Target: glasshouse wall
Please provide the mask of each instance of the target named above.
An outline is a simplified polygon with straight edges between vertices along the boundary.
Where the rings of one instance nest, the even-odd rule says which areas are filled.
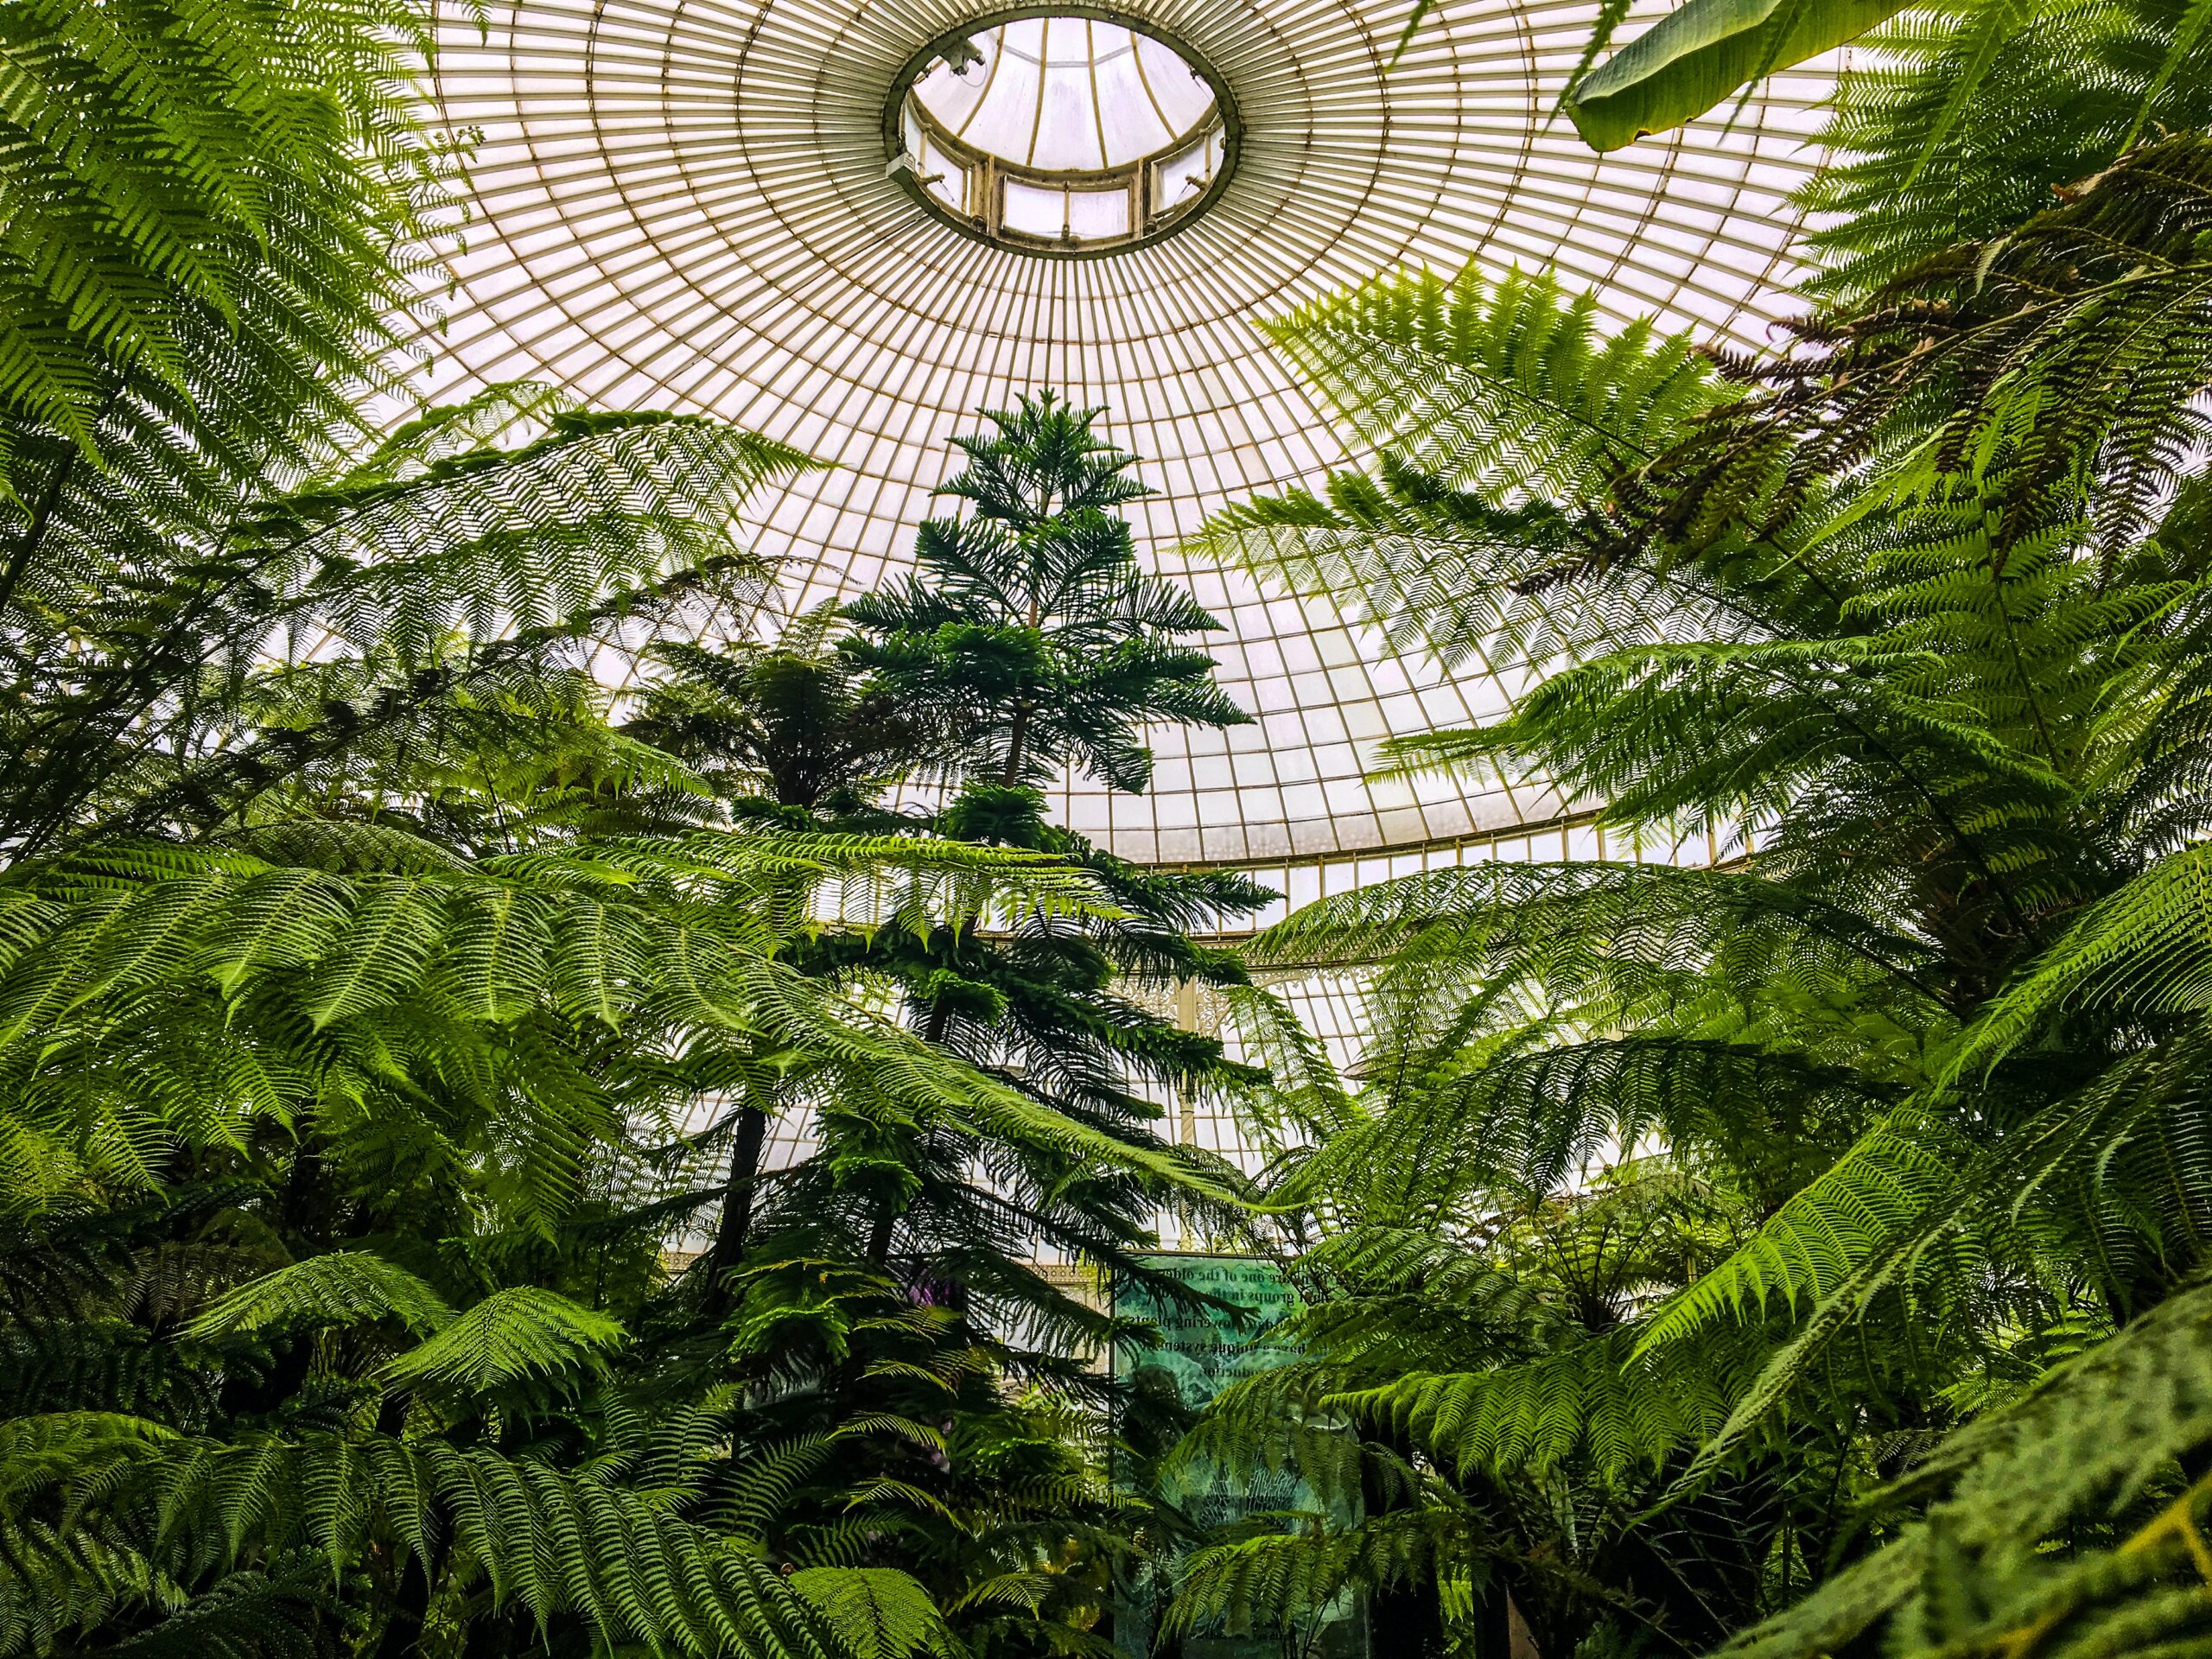
[[[534,380],[429,400],[447,264],[467,241],[469,147],[424,92],[441,20],[410,0],[18,0],[0,10],[0,1656],[797,1656],[821,1659],[1371,1654],[1376,1659],[2192,1655],[2212,1637],[2212,35],[2204,0],[1681,6],[1617,48],[1624,8],[1603,6],[1556,118],[1601,151],[1634,148],[1849,40],[1804,207],[1796,319],[1757,354],[1613,319],[1568,280],[1507,261],[1402,270],[1249,322],[1343,429],[1346,467],[1218,510],[1185,549],[1440,664],[1503,664],[1527,690],[1478,728],[1397,730],[1366,757],[1382,774],[1541,783],[1624,846],[1701,842],[1706,860],[1461,858],[1249,923],[1276,895],[1237,870],[1131,863],[1054,816],[1058,779],[1141,798],[1162,734],[1249,723],[1207,650],[1220,620],[1140,556],[1146,467],[1085,404],[1041,384],[970,416],[905,575],[803,609],[742,531],[753,497],[821,463],[708,415],[593,404]],[[1244,138],[1205,89],[1160,151],[1213,179]],[[1174,1120],[1194,1103],[1241,1126],[1255,1160],[1201,1151]],[[1090,184],[1150,203],[1156,159],[1103,155]],[[1357,1030],[1313,1028],[1315,976],[1353,989]]]

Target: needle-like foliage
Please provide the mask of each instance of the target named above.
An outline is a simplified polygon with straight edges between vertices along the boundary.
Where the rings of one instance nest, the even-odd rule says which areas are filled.
[[[1138,733],[1144,720],[1226,727],[1249,718],[1211,682],[1212,659],[1184,641],[1220,625],[1184,590],[1140,571],[1122,507],[1150,493],[1133,475],[1135,458],[1109,446],[1093,429],[1097,415],[1046,393],[989,415],[996,432],[958,440],[969,465],[939,491],[968,505],[963,516],[927,521],[916,537],[916,572],[843,607],[862,632],[844,648],[895,695],[920,708],[962,710],[971,724],[957,741],[959,768],[1009,788],[1044,783],[1071,760],[1116,790],[1141,791],[1153,761]]]
[[[1160,1134],[1162,1097],[1248,1082],[1215,1039],[1185,1030],[1147,1002],[1182,982],[1236,984],[1236,961],[1186,937],[1255,906],[1265,894],[1240,876],[1143,871],[1046,820],[1039,781],[1067,764],[1125,788],[1144,783],[1143,721],[1228,709],[1176,632],[1212,625],[1185,597],[1138,572],[1117,506],[1140,495],[1130,458],[1102,444],[1088,416],[1046,396],[996,417],[997,434],[965,443],[971,464],[950,489],[976,502],[972,517],[923,529],[924,583],[810,616],[769,646],[664,649],[633,733],[666,744],[710,779],[730,819],[823,836],[931,834],[991,858],[1038,858],[1086,878],[1100,905],[1009,904],[985,926],[825,933],[785,953],[802,971],[893,1009],[924,1041],[1032,1100],[1047,1122],[1083,1125],[1122,1155],[1032,1134],[979,1136],[957,1114],[917,1110],[900,1117],[764,1065],[702,1140],[726,1156],[712,1243],[693,1276],[759,1410],[741,1443],[762,1471],[741,1502],[772,1549],[805,1573],[869,1561],[905,1566],[938,1598],[958,1638],[989,1654],[1109,1651],[1094,1625],[1142,1548],[1150,1508],[1104,1478],[1100,1414],[1115,1390],[1084,1361],[1138,1333],[1039,1268],[1039,1248],[1094,1273],[1160,1277],[1141,1263],[1159,1214],[1172,1204],[1214,1210],[1237,1173]],[[934,809],[892,804],[890,784],[918,779],[945,787]],[[770,1131],[804,1136],[805,1155],[772,1168]]]

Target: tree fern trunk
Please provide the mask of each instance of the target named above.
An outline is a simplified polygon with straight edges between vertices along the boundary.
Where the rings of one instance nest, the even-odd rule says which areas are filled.
[[[411,1554],[401,1575],[397,1596],[374,1652],[373,1659],[413,1659],[419,1654],[424,1623],[432,1591],[433,1562]]]
[[[1008,752],[1001,779],[1002,785],[1010,789],[1019,784],[1031,710],[1027,703],[1017,703],[1008,740]]]
[[[1494,1573],[1474,1597],[1471,1659],[1519,1659],[1514,1651],[1510,1598],[1498,1574]],[[1388,1651],[1378,1640],[1370,1646],[1377,1656]]]
[[[887,1265],[892,1240],[899,1212],[890,1201],[887,1200],[876,1211],[868,1247],[867,1262],[870,1268],[880,1270]]]
[[[1379,1659],[1384,1655],[1406,1659],[1444,1659],[1447,1651],[1440,1603],[1433,1586],[1401,1586],[1376,1591],[1369,1599],[1370,1651]],[[1478,1651],[1478,1659],[1489,1659]]]
[[[739,1123],[724,1192],[721,1218],[709,1259],[709,1281],[705,1304],[709,1313],[717,1317],[728,1310],[733,1299],[729,1281],[741,1260],[749,1236],[768,1114],[747,1106]]]

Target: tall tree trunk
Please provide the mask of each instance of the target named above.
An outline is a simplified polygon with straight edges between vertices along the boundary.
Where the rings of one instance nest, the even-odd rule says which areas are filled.
[[[401,1576],[395,1601],[372,1659],[418,1659],[428,1609],[437,1580],[445,1572],[448,1550],[442,1543],[435,1541],[429,1554],[411,1554]],[[442,1498],[432,1498],[426,1529],[435,1541],[451,1518],[448,1507]]]
[[[887,1200],[877,1208],[868,1247],[867,1262],[870,1269],[880,1271],[886,1265],[899,1211],[890,1201]]]
[[[285,1230],[321,1249],[332,1240],[335,1195],[328,1191],[323,1160],[315,1141],[316,1124],[313,1114],[302,1110],[294,1118],[295,1149],[278,1200],[278,1216]]]
[[[1009,737],[1008,753],[1001,779],[1002,786],[1014,788],[1019,780],[1021,764],[1025,756],[1027,728],[1032,712],[1028,705],[1017,702]]]
[[[1368,1598],[1369,1650],[1378,1659],[1446,1659],[1447,1649],[1440,1590],[1433,1580],[1415,1580],[1375,1589]],[[1397,1507],[1395,1496],[1383,1478],[1383,1466],[1370,1460],[1362,1474],[1361,1514],[1367,1518],[1377,1517]],[[1410,1433],[1402,1429],[1389,1435],[1387,1442],[1398,1459],[1410,1464],[1414,1454]],[[1475,1659],[1490,1659],[1478,1652]]]
[[[768,1113],[748,1106],[743,1109],[734,1144],[717,1231],[708,1261],[709,1281],[705,1300],[708,1312],[716,1318],[729,1311],[733,1300],[729,1280],[741,1261],[750,1232]]]
[[[411,1556],[399,1586],[399,1593],[376,1649],[375,1659],[416,1659],[420,1652],[421,1639],[430,1593],[428,1563]]]
[[[1514,1649],[1514,1617],[1510,1594],[1503,1581],[1503,1575],[1493,1568],[1487,1580],[1476,1591],[1473,1606],[1472,1659],[1519,1659]],[[1378,1656],[1385,1650],[1376,1643],[1374,1649]]]
[[[1433,1585],[1415,1585],[1378,1589],[1370,1599],[1369,1617],[1371,1651],[1378,1659],[1389,1655],[1393,1659],[1446,1659],[1446,1637],[1438,1593]],[[1477,1659],[1484,1659],[1478,1650]]]

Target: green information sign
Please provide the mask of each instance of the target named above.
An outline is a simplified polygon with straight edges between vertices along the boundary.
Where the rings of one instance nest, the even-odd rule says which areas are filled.
[[[1114,1288],[1116,1313],[1155,1325],[1161,1335],[1159,1346],[1121,1345],[1113,1357],[1116,1376],[1129,1381],[1146,1372],[1166,1374],[1184,1406],[1197,1411],[1239,1380],[1294,1359],[1295,1351],[1271,1337],[1274,1327],[1300,1304],[1297,1294],[1274,1263],[1263,1258],[1177,1254],[1144,1257],[1146,1265],[1229,1306],[1228,1309],[1160,1301],[1140,1284],[1117,1280]],[[1294,1475],[1263,1471],[1239,1482],[1214,1481],[1176,1496],[1185,1512],[1209,1528],[1229,1525],[1261,1515],[1311,1508],[1313,1496]],[[1299,1648],[1315,1659],[1361,1659],[1365,1653],[1364,1622],[1357,1605],[1347,1604]],[[1183,1644],[1184,1659],[1279,1659],[1287,1650],[1281,1639],[1271,1636],[1192,1639]],[[1116,1615],[1117,1645],[1135,1656],[1151,1653],[1152,1620],[1143,1608],[1130,1608]]]

